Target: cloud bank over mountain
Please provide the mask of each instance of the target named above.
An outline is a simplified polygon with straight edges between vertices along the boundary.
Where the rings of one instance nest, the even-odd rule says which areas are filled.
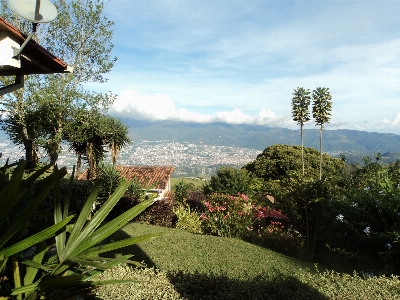
[[[245,113],[241,109],[237,108],[230,110],[224,110],[220,111],[217,109],[204,113],[194,112],[184,108],[178,108],[173,99],[165,94],[158,93],[150,95],[143,95],[138,92],[131,89],[128,89],[121,92],[109,110],[110,115],[126,119],[134,120],[155,121],[166,121],[164,120],[200,123],[212,123],[219,122],[231,124],[263,125],[273,127],[280,127],[292,129],[298,128],[297,124],[293,121],[291,115],[286,115],[278,114],[264,107],[256,113],[252,114]],[[385,119],[378,121],[363,121],[357,123],[338,121],[338,118],[332,118],[329,124],[324,125],[328,129],[350,129],[375,132],[390,132],[400,134],[400,114],[399,112],[393,120]],[[305,128],[315,128],[313,120],[305,124]],[[290,114],[290,102],[288,101],[287,110]],[[332,115],[336,112],[332,110]]]
[[[276,114],[270,110],[264,109],[260,110],[258,115],[254,116],[246,114],[237,108],[230,111],[218,111],[212,114],[204,114],[196,112],[192,112],[185,108],[177,108],[173,100],[166,95],[158,94],[148,96],[144,96],[133,90],[124,90],[116,100],[110,110],[111,115],[134,120],[161,121],[167,120],[200,123],[210,123],[219,122],[231,124],[267,125],[269,126],[286,127],[291,125],[285,116]]]

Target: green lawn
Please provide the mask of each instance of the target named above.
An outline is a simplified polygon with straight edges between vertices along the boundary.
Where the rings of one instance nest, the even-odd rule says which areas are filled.
[[[107,271],[100,276],[101,279],[123,279],[132,278],[141,283],[109,286],[103,286],[97,290],[97,296],[101,299],[264,299],[400,299],[400,284],[398,278],[388,278],[382,277],[366,280],[356,276],[333,273],[318,273],[313,265],[237,239],[192,234],[181,230],[132,223],[126,226],[113,237],[114,239],[150,233],[162,233],[162,237],[150,240],[139,245],[126,248],[113,255],[135,253],[134,259],[145,263],[149,267],[142,269],[135,269],[126,266],[122,266],[116,269]]]
[[[171,187],[172,187],[176,184],[182,180],[186,183],[193,183],[195,187],[201,188],[204,184],[204,181],[202,180],[195,180],[188,178],[181,178],[176,177],[178,178],[171,178]]]

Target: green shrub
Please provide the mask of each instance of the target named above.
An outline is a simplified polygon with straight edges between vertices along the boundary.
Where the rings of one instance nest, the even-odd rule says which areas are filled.
[[[217,170],[216,175],[212,176],[208,184],[203,187],[203,191],[205,195],[210,195],[214,193],[219,193],[223,194],[236,195],[239,193],[248,195],[252,193],[252,189],[250,188],[252,180],[250,174],[246,170],[242,169],[238,169],[231,167],[222,167]]]
[[[175,228],[188,231],[189,232],[193,233],[202,234],[202,221],[199,215],[196,211],[191,211],[190,207],[189,206],[185,206],[182,204],[180,205],[175,205],[174,210],[174,212],[177,217],[177,221],[175,227]]]
[[[99,193],[99,202],[103,202],[108,199],[108,198],[115,190],[120,184],[123,180],[121,176],[119,171],[112,165],[106,165],[102,163],[101,163],[97,166],[96,171],[96,180],[100,181],[101,183],[101,187]]]
[[[166,227],[170,228],[175,226],[177,219],[173,209],[173,205],[172,201],[166,200],[160,200],[155,202],[152,206],[143,213],[134,219],[132,220],[135,222],[139,222],[144,223],[149,225],[153,225],[162,227]]]
[[[79,214],[83,207],[86,200],[94,186],[93,182],[84,180],[74,180],[71,188],[70,203],[69,209],[71,214]],[[54,212],[54,189],[52,189],[39,207],[39,211]],[[60,196],[63,202],[66,200],[68,194],[69,186],[69,180],[65,179],[61,179],[59,189],[60,187]]]
[[[305,250],[304,245],[305,241],[299,232],[295,230],[290,226],[285,226],[281,223],[272,221],[269,225],[265,227],[260,227],[257,232],[253,232],[256,236],[251,240],[255,243],[284,254],[287,255],[298,258],[304,257],[304,252]]]
[[[391,300],[400,299],[400,277],[396,276],[388,277],[383,276],[375,277],[362,277],[356,273],[352,275],[334,272],[335,271],[325,271],[325,272],[314,274],[302,272],[297,275],[300,281],[318,290],[329,299],[346,300],[373,299]]]
[[[195,185],[192,183],[188,183],[186,182],[182,179],[181,181],[174,185],[173,189],[174,193],[174,199],[175,203],[179,204],[183,204],[185,202],[189,195],[189,191],[193,190],[195,189]]]

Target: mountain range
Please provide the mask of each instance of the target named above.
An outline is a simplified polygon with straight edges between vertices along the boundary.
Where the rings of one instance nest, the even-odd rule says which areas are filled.
[[[202,144],[221,146],[241,147],[262,150],[271,145],[276,144],[301,145],[300,134],[300,129],[294,130],[283,128],[262,126],[258,125],[237,125],[222,123],[211,123],[205,124],[164,121],[152,122],[123,120],[129,127],[130,137],[134,142],[138,140],[169,140],[179,142],[188,142],[196,144],[204,143]],[[333,130],[327,130],[323,129],[323,151],[330,153],[381,153],[382,155],[400,152],[400,135],[385,133],[369,132],[345,129]],[[304,142],[304,146],[319,149],[319,129],[305,129],[303,132]]]

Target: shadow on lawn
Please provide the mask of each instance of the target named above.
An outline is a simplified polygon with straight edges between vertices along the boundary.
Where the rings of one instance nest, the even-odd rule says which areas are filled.
[[[204,299],[212,299],[231,300],[235,299],[256,300],[268,299],[269,300],[290,300],[317,299],[324,300],[330,299],[320,293],[315,289],[301,282],[296,278],[291,276],[280,274],[261,276],[248,280],[237,280],[231,279],[224,275],[189,274],[185,274],[181,272],[168,275],[170,281],[174,286],[175,290],[185,299],[189,300]]]
[[[136,261],[142,263],[148,267],[152,268],[157,266],[154,263],[140,247],[140,244],[137,245],[133,245],[129,246],[119,249],[113,251],[107,252],[107,256],[118,255],[129,255],[127,254],[133,255],[130,260]],[[131,236],[126,233],[122,230],[119,230],[111,236],[105,241],[109,242],[113,242],[124,239],[131,238]]]
[[[175,272],[169,272],[167,275],[170,282],[183,299],[188,300],[205,300],[209,299],[234,300],[259,300],[263,299],[280,300],[301,300],[306,299],[325,300],[329,299],[310,286],[301,282],[295,277],[283,274],[278,271],[260,276],[247,280],[239,280],[230,278],[225,275],[217,274],[185,273],[181,271]],[[144,263],[148,267],[157,267],[150,257],[142,250],[140,244],[126,247],[108,253],[113,255],[122,254],[133,254],[132,260]],[[131,237],[123,231],[119,230],[109,238],[109,242],[122,239]]]

